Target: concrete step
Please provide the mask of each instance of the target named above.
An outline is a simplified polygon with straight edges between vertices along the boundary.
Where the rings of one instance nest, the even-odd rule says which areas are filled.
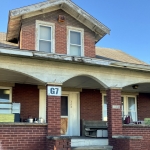
[[[75,150],[111,150],[114,148],[111,146],[83,146],[81,147],[73,147],[70,149]]]
[[[85,146],[83,147],[95,146],[99,146],[108,145],[108,139],[104,139],[94,138],[88,138],[90,139],[86,138],[75,138],[77,139],[73,138],[75,139],[71,139],[71,147],[81,147]]]

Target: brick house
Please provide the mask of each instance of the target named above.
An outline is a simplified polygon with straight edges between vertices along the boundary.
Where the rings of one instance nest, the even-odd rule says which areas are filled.
[[[0,33],[0,119],[6,114],[12,114],[11,110],[6,109],[6,105],[14,103],[20,103],[21,107],[20,112],[20,122],[8,122],[6,118],[0,121],[0,150],[25,150],[29,149],[34,150],[59,150],[80,149],[79,147],[86,149],[94,148],[95,149],[102,149],[125,150],[140,150],[138,149],[150,150],[150,126],[143,124],[133,124],[144,120],[144,118],[150,118],[150,67],[149,65],[118,50],[95,47],[95,44],[106,35],[110,33],[109,29],[75,4],[69,0],[52,0],[9,11],[9,16],[7,33]],[[107,122],[108,137],[97,137],[86,136],[82,134],[83,130],[82,125],[83,121],[96,121]],[[43,118],[44,122],[40,123],[32,123],[26,122],[29,116],[33,118]],[[130,115],[134,123],[130,124],[123,124],[126,115]],[[93,130],[96,134],[102,130]]]

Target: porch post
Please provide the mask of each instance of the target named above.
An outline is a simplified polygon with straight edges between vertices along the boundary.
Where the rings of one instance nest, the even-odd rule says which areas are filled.
[[[47,135],[50,136],[60,136],[61,120],[61,95],[53,94],[51,95],[47,94],[51,91],[48,91],[48,87],[52,85],[47,85],[47,89],[46,87],[47,92],[45,93],[47,93],[46,100],[46,115],[47,125],[48,123],[47,128]],[[54,87],[55,87],[52,91],[54,94],[55,92],[55,88],[60,87],[59,85],[55,85]],[[57,94],[57,91],[56,92]]]
[[[116,144],[113,142],[115,142],[112,138],[112,136],[117,135],[122,135],[122,114],[121,97],[121,89],[113,88],[107,90],[107,102],[108,110],[107,108],[108,120],[108,134],[109,144],[113,146]]]

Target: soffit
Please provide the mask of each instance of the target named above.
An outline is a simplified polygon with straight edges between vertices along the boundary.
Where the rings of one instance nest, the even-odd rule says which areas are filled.
[[[63,85],[61,86],[65,87],[78,88],[93,89],[105,89],[102,85],[93,79],[89,77],[85,76],[78,76],[73,78],[72,78],[63,83]]]
[[[16,44],[9,42],[6,41],[6,33],[4,33],[0,32],[0,47],[11,48],[18,48],[18,44]]]
[[[136,85],[138,85],[138,88],[137,89],[133,89],[133,87],[132,87],[133,85],[129,85],[129,86],[123,87],[123,89],[122,89],[123,92],[129,92],[130,93],[130,92],[136,92],[136,93],[150,93],[150,83],[137,83]],[[135,84],[134,85],[135,85]]]
[[[83,10],[71,1],[69,0],[50,0],[52,1],[48,1],[32,5],[21,8],[16,9],[9,12],[9,19],[7,33],[7,41],[13,41],[16,39],[18,39],[21,26],[22,19],[28,18],[31,17],[49,12],[60,9],[64,10],[65,12],[69,14],[83,24],[93,31],[96,35],[96,42],[98,41],[105,36],[105,35],[110,33],[110,29],[108,28],[100,22]]]

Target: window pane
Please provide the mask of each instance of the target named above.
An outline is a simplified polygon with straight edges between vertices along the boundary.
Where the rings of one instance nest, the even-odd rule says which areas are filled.
[[[71,44],[74,44],[81,45],[81,33],[79,32],[70,31],[70,40]]]
[[[51,27],[40,26],[40,39],[49,40],[51,40]]]
[[[121,97],[122,109],[122,118],[125,119],[125,115],[124,108],[124,99],[125,98]]]
[[[135,98],[133,97],[128,97],[128,110],[131,111],[135,111]]]
[[[8,89],[0,89],[0,102],[9,102],[10,96],[10,90]]]
[[[39,51],[42,51],[50,53],[51,51],[51,42],[47,41],[40,40],[39,43]]]
[[[11,112],[12,114],[11,109],[0,109],[0,114],[11,114]]]
[[[103,109],[103,121],[107,121],[107,96],[104,96],[104,100]]]
[[[133,97],[128,97],[128,115],[133,119],[131,120],[136,121],[136,109],[135,98]]]
[[[81,46],[70,45],[70,55],[77,56],[81,56]]]
[[[136,112],[128,112],[129,115],[132,119],[132,121],[137,121],[136,116]]]
[[[106,110],[107,110],[107,98],[108,97],[104,96],[104,102],[103,109]]]
[[[68,97],[64,96],[62,96],[61,99],[61,116],[68,116]]]
[[[103,112],[103,121],[107,121],[107,110],[106,110],[104,111]]]

